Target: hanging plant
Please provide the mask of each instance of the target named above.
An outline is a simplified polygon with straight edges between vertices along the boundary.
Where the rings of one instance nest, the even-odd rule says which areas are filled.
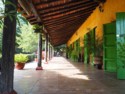
[[[40,33],[40,32],[42,29],[44,27],[37,24],[33,25],[34,34],[35,33]]]

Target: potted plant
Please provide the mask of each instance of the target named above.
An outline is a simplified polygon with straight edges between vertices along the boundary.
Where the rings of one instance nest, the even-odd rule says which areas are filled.
[[[25,54],[16,54],[14,58],[15,64],[15,68],[20,70],[24,68],[25,64],[28,60],[28,56]]]
[[[102,57],[103,49],[102,40],[98,38],[97,38],[95,42],[94,51],[94,67],[95,65],[98,69],[102,69],[102,64],[103,66],[102,59],[103,55]]]
[[[33,29],[35,33],[40,33],[40,32],[43,27],[37,24],[35,24],[34,26],[33,24]]]
[[[73,61],[77,61],[78,63],[78,51],[77,51],[74,49],[73,48],[71,55],[71,57]]]

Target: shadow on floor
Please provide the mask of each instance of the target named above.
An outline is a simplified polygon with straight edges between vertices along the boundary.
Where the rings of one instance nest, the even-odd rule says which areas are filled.
[[[61,57],[56,57],[49,61],[49,64],[43,64],[43,66],[44,70],[40,71],[36,71],[35,69],[28,69],[28,68],[22,71],[19,71],[15,70],[15,79],[14,81],[15,85],[15,89],[18,93],[19,94],[125,94],[124,88],[125,86],[125,81],[123,80],[117,80],[114,75],[115,74],[107,73],[103,72],[103,70],[98,70],[92,67],[92,66],[81,64],[83,63],[73,63],[66,60],[65,58]],[[33,67],[37,64],[36,63],[32,63]]]

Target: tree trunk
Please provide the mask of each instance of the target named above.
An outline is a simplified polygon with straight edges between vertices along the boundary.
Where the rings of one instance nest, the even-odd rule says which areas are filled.
[[[36,70],[42,70],[42,64],[41,60],[42,54],[41,55],[42,49],[42,34],[40,32],[39,36],[38,49],[38,64]]]
[[[7,16],[6,18],[5,16],[4,23],[3,34],[2,49],[2,55],[1,70],[0,85],[0,94],[16,94],[16,92],[14,92],[13,86],[14,70],[14,61],[15,45],[15,41],[16,25],[16,16],[11,16],[12,18],[11,20],[9,16]],[[11,11],[15,10],[15,12],[11,15],[16,15],[16,11],[15,7],[13,5],[9,4],[8,4],[6,5],[5,6],[5,13],[7,13]],[[17,0],[5,0],[11,2],[16,6],[17,4]]]

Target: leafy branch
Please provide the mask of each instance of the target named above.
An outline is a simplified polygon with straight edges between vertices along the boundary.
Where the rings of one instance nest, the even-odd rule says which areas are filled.
[[[5,17],[9,17],[12,22],[14,17],[15,18],[16,16],[16,20],[19,26],[21,25],[20,20],[22,20],[27,24],[28,24],[27,20],[23,17],[21,16],[22,12],[17,12],[17,8],[16,5],[15,5],[11,2],[10,1],[6,1],[2,0],[2,4],[5,5],[10,5],[14,7],[14,10],[10,11],[6,13],[5,11],[8,11],[8,9],[4,10],[4,6],[3,5],[0,9],[0,28],[2,28],[4,24],[4,21],[3,21]]]

